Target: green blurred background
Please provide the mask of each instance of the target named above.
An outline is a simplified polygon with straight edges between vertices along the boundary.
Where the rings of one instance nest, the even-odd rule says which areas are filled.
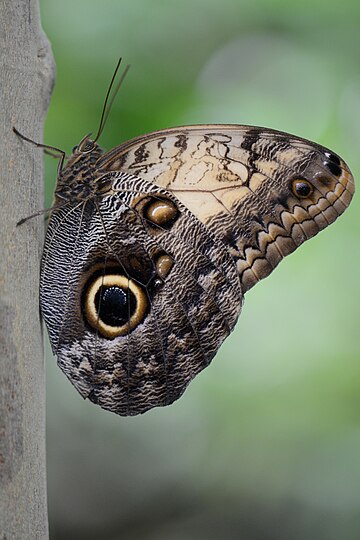
[[[134,418],[120,418],[82,400],[48,354],[47,366],[48,380],[48,484],[51,539],[199,540],[208,539],[277,540],[297,539],[356,540],[360,539],[360,401],[359,202],[356,196],[348,212],[336,223],[284,261],[273,274],[249,292],[237,328],[222,347],[211,367],[203,372],[175,405]],[[57,66],[57,80],[46,125],[45,141],[69,151],[88,131],[96,131],[109,78],[120,54],[131,67],[100,140],[107,150],[132,136],[164,127],[196,123],[240,123],[260,125],[288,131],[328,146],[344,157],[358,179],[360,175],[360,2],[352,1],[220,0],[176,1],[146,0],[41,0],[42,22],[53,48]],[[47,207],[51,204],[57,164],[47,157]]]

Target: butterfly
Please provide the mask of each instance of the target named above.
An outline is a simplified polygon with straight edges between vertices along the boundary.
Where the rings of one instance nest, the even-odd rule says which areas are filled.
[[[289,134],[265,128],[240,125],[196,125],[171,128],[139,136],[104,153],[97,142],[104,121],[104,111],[98,134],[93,140],[87,134],[75,148],[65,164],[63,152],[55,192],[55,201],[48,224],[41,266],[40,306],[58,364],[82,396],[108,410],[123,416],[141,414],[154,407],[168,405],[180,397],[192,379],[212,361],[222,343],[234,328],[240,313],[245,293],[259,281],[269,275],[282,259],[335,220],[346,210],[354,192],[354,181],[348,166],[338,155],[319,145]],[[109,88],[104,109],[118,68],[118,64]]]

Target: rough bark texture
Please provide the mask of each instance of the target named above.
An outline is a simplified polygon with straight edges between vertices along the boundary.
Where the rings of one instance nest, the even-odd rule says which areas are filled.
[[[43,353],[38,304],[38,278],[43,232],[43,217],[36,218],[19,227],[15,227],[18,220],[42,208],[43,204],[42,175],[42,150],[19,139],[11,130],[14,125],[19,131],[36,140],[41,140],[43,124],[54,80],[54,66],[50,47],[41,27],[38,0],[3,0],[0,4],[0,34],[1,56],[0,85],[0,175],[1,181],[0,255],[0,540],[42,539],[48,537],[46,492],[45,443],[45,398]]]

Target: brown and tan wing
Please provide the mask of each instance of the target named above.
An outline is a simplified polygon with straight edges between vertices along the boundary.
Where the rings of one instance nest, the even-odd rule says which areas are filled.
[[[180,397],[192,379],[211,362],[221,344],[234,327],[242,306],[242,292],[236,267],[226,248],[173,194],[138,177],[122,172],[113,172],[103,176],[103,185],[112,184],[112,191],[100,197],[71,202],[54,209],[49,222],[41,267],[40,305],[58,364],[82,396],[117,414],[134,415],[143,413],[152,407],[168,405]]]
[[[244,292],[250,288],[259,280],[269,275],[281,259],[335,220],[348,206],[354,192],[353,178],[347,165],[339,156],[321,146],[285,133],[263,128],[237,125],[200,125],[169,129],[148,134],[129,141],[100,157],[99,166],[104,171],[126,171],[171,192],[202,222],[222,240],[236,261]]]

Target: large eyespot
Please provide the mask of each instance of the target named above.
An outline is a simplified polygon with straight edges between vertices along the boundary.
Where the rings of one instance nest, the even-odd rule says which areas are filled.
[[[307,198],[312,194],[314,189],[311,183],[306,180],[302,179],[294,179],[296,180],[292,180],[292,189],[293,193],[296,197],[303,198]]]
[[[126,335],[137,327],[143,320],[148,306],[147,295],[138,284],[122,274],[108,274],[106,275],[98,275],[85,291],[83,303],[84,314],[88,323],[103,336],[109,339],[113,339],[118,336]]]

